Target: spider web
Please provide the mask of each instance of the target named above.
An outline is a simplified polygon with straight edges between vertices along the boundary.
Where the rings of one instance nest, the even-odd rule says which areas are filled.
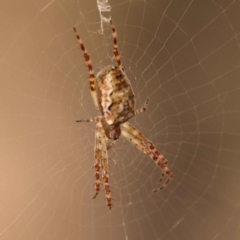
[[[240,165],[239,156],[240,142],[239,131],[240,113],[239,109],[240,97],[240,39],[240,1],[154,0],[126,0],[122,1],[66,0],[17,0],[11,1],[1,1],[0,92],[1,115],[0,156],[1,185],[0,240],[52,239],[117,240],[154,239],[229,240],[239,239],[240,207]],[[110,178],[114,206],[111,212],[105,205],[105,194],[103,190],[95,200],[90,200],[94,193],[94,124],[75,123],[76,119],[98,116],[89,92],[88,71],[71,27],[75,25],[91,57],[95,72],[107,64],[114,64],[111,30],[106,20],[111,16],[115,23],[122,62],[134,89],[138,108],[142,106],[146,98],[151,98],[147,112],[139,115],[130,122],[156,145],[158,149],[169,160],[169,167],[174,174],[172,182],[161,192],[155,194],[151,191],[160,186],[158,182],[161,172],[151,159],[122,138],[109,153]]]

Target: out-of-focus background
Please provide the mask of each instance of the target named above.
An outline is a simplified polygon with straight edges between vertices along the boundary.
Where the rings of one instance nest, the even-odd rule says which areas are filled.
[[[98,1],[92,0],[2,0],[0,4],[0,174],[0,240],[7,240],[141,240],[235,240],[240,239],[240,123],[240,1],[202,0],[165,1],[153,0]],[[132,124],[157,146],[158,150],[168,158],[169,167],[175,176],[167,188],[157,194],[151,192],[159,186],[160,170],[149,156],[144,154],[122,138],[109,153],[110,180],[114,206],[111,212],[107,207],[103,189],[95,200],[90,200],[94,193],[94,138],[95,124],[75,123],[76,119],[98,116],[89,92],[88,71],[73,31],[75,25],[91,57],[95,72],[109,64],[114,64],[111,30],[107,20],[111,16],[116,26],[122,62],[134,89],[138,108],[144,104],[146,97],[151,98],[148,110],[131,120]]]

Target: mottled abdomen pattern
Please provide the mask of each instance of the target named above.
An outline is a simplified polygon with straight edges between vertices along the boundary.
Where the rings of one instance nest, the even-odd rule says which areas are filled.
[[[120,124],[127,121],[135,115],[135,105],[134,94],[130,83],[124,72],[120,67],[109,66],[104,68],[97,74],[96,81],[99,108],[107,123],[107,124],[112,125]]]

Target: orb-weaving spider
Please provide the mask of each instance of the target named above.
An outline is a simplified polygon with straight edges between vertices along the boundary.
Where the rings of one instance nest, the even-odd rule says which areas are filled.
[[[102,115],[98,117],[79,120],[76,122],[97,122],[95,134],[95,186],[96,191],[93,197],[95,199],[100,190],[101,178],[103,179],[106,195],[107,205],[111,210],[112,204],[111,192],[109,184],[108,157],[107,150],[113,146],[119,138],[122,135],[136,146],[144,153],[149,155],[162,170],[161,180],[166,173],[167,179],[163,185],[154,191],[155,192],[159,191],[165,187],[174,176],[167,166],[167,161],[163,155],[158,151],[152,142],[147,139],[135,128],[127,121],[138,114],[147,110],[148,102],[148,98],[145,103],[145,105],[141,108],[135,111],[135,97],[129,80],[126,75],[120,59],[120,56],[118,52],[117,37],[116,31],[112,20],[109,21],[112,29],[112,33],[114,46],[114,53],[117,64],[117,66],[108,66],[100,70],[95,79],[94,73],[90,58],[76,29],[74,29],[78,42],[83,52],[86,64],[89,70],[89,78],[91,94],[95,105]],[[103,174],[99,174],[101,170]]]

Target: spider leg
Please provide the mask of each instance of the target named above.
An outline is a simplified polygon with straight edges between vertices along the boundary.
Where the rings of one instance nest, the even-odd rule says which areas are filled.
[[[105,191],[106,193],[107,205],[111,210],[112,206],[112,202],[111,193],[109,182],[108,163],[107,144],[104,130],[101,122],[96,123],[95,146],[95,166],[94,164],[95,170],[95,176],[96,178],[95,183],[95,187],[96,191],[94,197],[93,195],[93,199],[96,198],[100,190],[100,186],[101,182],[100,177],[100,169],[102,169],[102,177],[104,184]]]
[[[138,115],[138,114],[143,112],[146,111],[149,103],[149,98],[147,98],[143,107],[135,111],[135,116]]]
[[[85,61],[87,66],[89,70],[89,79],[91,94],[96,108],[98,109],[98,103],[96,90],[95,79],[94,72],[92,66],[90,57],[87,52],[86,48],[85,48],[83,43],[75,27],[73,28],[79,44],[84,55]]]
[[[93,118],[89,118],[85,119],[76,120],[76,122],[102,122],[103,121],[103,117],[97,117]]]
[[[126,122],[120,125],[122,126],[120,127],[125,128],[126,132],[127,131],[135,138],[139,139],[141,143],[143,143],[150,151],[154,153],[163,164],[166,165],[168,164],[167,160],[156,148],[152,142],[145,138],[143,134],[140,133],[140,131],[133,127],[129,122]]]
[[[107,205],[111,211],[112,205],[111,191],[110,188],[109,181],[108,164],[107,158],[103,158],[102,164],[103,178],[105,189],[106,195]]]
[[[124,69],[121,62],[120,57],[118,50],[117,37],[117,35],[114,24],[112,20],[110,20],[110,24],[112,29],[112,33],[114,46],[114,53],[116,61],[119,67],[124,71]]]
[[[150,155],[150,156],[154,161],[162,170],[163,171],[160,180],[161,181],[165,174],[166,174],[168,178],[162,186],[155,190],[153,191],[155,192],[159,191],[166,187],[173,177],[172,173],[167,166],[167,161],[163,155],[158,151],[152,142],[147,139],[135,128],[130,124],[130,123],[126,122],[122,124],[121,125],[122,135],[127,139],[138,147],[143,152]]]
[[[161,182],[165,175],[163,168],[162,170],[162,174],[159,180],[159,182]]]
[[[142,152],[146,154],[147,154],[151,155],[150,154],[149,148],[148,150],[146,146],[144,146],[144,144],[140,141],[141,140],[132,136],[134,135],[132,135],[128,132],[126,130],[122,130],[122,135],[133,144]],[[159,180],[160,183],[165,175],[165,173],[163,169],[162,170],[162,174]]]
[[[96,124],[95,137],[95,162],[94,166],[95,170],[95,189],[96,191],[94,197],[93,195],[93,199],[96,198],[100,190],[101,179],[100,178],[100,170],[101,166],[102,150],[101,148],[102,144],[101,139],[101,134],[102,126],[100,122]]]
[[[111,189],[110,191],[109,179],[108,166],[108,162],[107,143],[105,133],[103,128],[101,128],[102,137],[101,139],[102,143],[101,141],[102,161],[101,160],[102,167],[102,176],[104,183],[105,191],[106,195],[107,205],[111,211],[112,206]]]

